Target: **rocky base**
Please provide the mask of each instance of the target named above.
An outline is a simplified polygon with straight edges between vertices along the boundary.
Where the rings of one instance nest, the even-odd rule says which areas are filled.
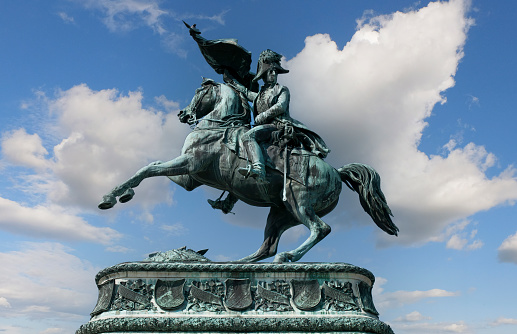
[[[99,290],[99,297],[90,321],[79,328],[75,334],[86,334],[123,333],[127,334],[178,333],[337,333],[359,334],[363,333],[394,334],[390,327],[378,319],[378,314],[373,303],[371,292],[375,278],[369,271],[352,265],[341,263],[291,263],[285,264],[263,263],[224,263],[189,261],[167,262],[148,261],[124,263],[104,269],[95,277]]]

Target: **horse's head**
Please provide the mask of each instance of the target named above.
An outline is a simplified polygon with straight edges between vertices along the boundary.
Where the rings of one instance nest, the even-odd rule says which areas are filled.
[[[204,78],[201,87],[197,89],[195,95],[190,103],[187,107],[180,111],[178,115],[180,122],[184,123],[188,123],[190,125],[195,124],[197,120],[201,119],[203,117],[213,110],[216,102],[217,96],[217,92],[215,92],[219,84],[211,79]]]

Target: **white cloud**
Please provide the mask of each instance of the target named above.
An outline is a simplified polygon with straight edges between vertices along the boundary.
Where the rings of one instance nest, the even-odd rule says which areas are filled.
[[[0,197],[0,229],[17,234],[25,235],[42,238],[48,238],[66,240],[79,240],[104,244],[108,244],[117,239],[121,236],[118,232],[110,228],[105,227],[101,228],[93,226],[89,224],[81,218],[67,212],[61,207],[55,205],[47,207],[43,206],[27,207],[13,201]]]
[[[186,57],[187,52],[183,46],[184,42],[190,39],[181,20],[191,20],[212,22],[221,25],[225,24],[224,17],[229,10],[223,10],[217,14],[210,15],[178,13],[169,9],[165,9],[162,5],[164,1],[156,0],[112,0],[108,1],[102,0],[75,0],[88,9],[92,9],[101,12],[103,22],[111,32],[126,32],[131,31],[140,27],[147,27],[151,29],[161,37],[162,44],[166,50],[181,57]],[[176,23],[172,26],[166,22]]]
[[[478,240],[474,240],[472,243],[467,246],[467,250],[476,250],[482,247],[485,244],[482,241]]]
[[[214,261],[217,262],[228,262],[234,260],[233,258],[228,256],[219,254],[219,255],[214,256]]]
[[[460,237],[459,235],[453,235],[446,244],[446,247],[452,249],[460,250],[464,248],[468,242],[468,240]]]
[[[23,205],[0,197],[0,204],[3,210],[0,220],[0,228],[13,233],[71,240],[84,240],[108,244],[121,235],[109,228],[97,228],[85,222],[78,214],[91,211],[100,213],[96,208],[103,195],[127,179],[143,166],[154,160],[168,160],[178,156],[189,128],[177,121],[177,103],[160,96],[158,103],[167,108],[168,113],[142,107],[143,92],[130,92],[124,95],[113,89],[94,91],[82,84],[61,92],[54,98],[43,98],[53,120],[42,118],[41,123],[50,123],[46,135],[59,143],[49,150],[54,154],[48,154],[44,147],[53,143],[43,143],[38,133],[30,135],[22,128],[2,136],[2,149],[4,160],[12,164],[34,168],[34,174],[16,174],[21,172],[13,169],[12,173],[15,186],[30,196],[39,195],[34,206]],[[156,203],[172,203],[171,182],[166,178],[154,178],[143,183],[136,192],[139,200],[126,205],[140,205],[144,210],[143,219],[152,222],[153,218],[150,211]]]
[[[63,12],[58,12],[57,14],[63,21],[64,22],[69,24],[71,23],[75,23],[75,22],[74,18],[68,15],[67,13]]]
[[[418,322],[424,320],[428,320],[432,318],[424,316],[419,312],[418,311],[414,311],[410,313],[398,318],[393,321],[398,322]]]
[[[10,308],[11,306],[7,299],[3,297],[0,297],[0,307],[5,308]]]
[[[128,248],[123,246],[118,245],[116,246],[111,246],[106,248],[106,251],[110,252],[119,253],[127,253],[131,251],[132,250]]]
[[[206,20],[210,21],[215,22],[221,25],[225,25],[224,15],[230,11],[228,10],[224,10],[219,13],[220,14],[210,15],[199,15],[201,14],[185,15],[186,14],[180,15],[182,20],[194,20],[192,19],[199,20]]]
[[[184,235],[188,233],[188,228],[187,228],[181,223],[177,223],[169,225],[164,224],[159,227],[168,234],[174,236],[179,236]]]
[[[460,222],[459,224],[452,224],[446,229],[446,233],[448,232],[450,233],[455,230],[461,233],[452,234],[446,244],[446,248],[458,250],[475,250],[480,248],[485,244],[481,240],[475,239],[477,240],[472,240],[477,234],[477,230],[472,230],[469,235],[462,230],[468,225],[469,221],[466,220],[462,222],[468,223],[464,225]],[[457,229],[458,226],[461,226],[460,229]],[[472,242],[469,243],[470,239]]]
[[[410,334],[419,333],[441,334],[450,333],[472,333],[469,327],[463,320],[458,322],[450,323],[430,323],[426,322],[418,323],[405,323],[407,324],[398,323],[393,325],[394,332],[403,334],[406,333],[412,333]]]
[[[180,154],[184,139],[189,131],[188,127],[177,121],[176,112],[164,113],[146,109],[142,106],[143,92],[129,92],[127,96],[121,94],[115,89],[93,91],[85,85],[79,85],[60,93],[59,97],[49,102],[52,111],[58,115],[59,128],[65,137],[54,149],[54,163],[53,170],[62,187],[49,190],[49,197],[53,202],[94,208],[103,194],[132,175],[144,165],[154,160],[168,160]],[[141,197],[146,199],[146,205],[151,206],[164,200],[171,201],[170,197],[165,199],[170,181],[163,178],[157,178],[143,184],[139,189]]]
[[[387,279],[380,277],[376,277],[376,280],[372,292],[373,297],[379,309],[391,309],[395,307],[400,307],[404,305],[412,304],[420,301],[424,299],[433,298],[452,297],[459,296],[460,292],[453,292],[440,289],[433,289],[422,291],[417,290],[415,291],[406,291],[402,290],[393,292],[385,292],[385,291],[383,286],[387,283]]]
[[[291,115],[322,135],[332,150],[327,161],[336,167],[355,161],[369,164],[378,170],[383,179],[383,188],[401,231],[398,238],[383,235],[379,229],[378,245],[388,245],[392,243],[420,244],[435,240],[450,224],[479,212],[517,199],[517,179],[511,166],[496,176],[489,179],[484,172],[495,164],[495,156],[482,146],[470,143],[461,148],[450,142],[444,155],[428,155],[417,148],[435,103],[445,103],[444,91],[454,86],[454,77],[461,59],[468,29],[473,22],[466,17],[465,1],[454,0],[447,2],[434,2],[419,10],[373,18],[360,24],[358,30],[344,48],[340,49],[328,35],[307,36],[304,49],[285,64],[291,73],[279,77],[279,81],[289,87],[291,94]],[[369,217],[363,213],[356,199],[350,205],[351,195],[343,194],[346,198],[336,211],[347,210],[347,215],[361,221],[369,221]]]
[[[398,307],[403,305],[412,304],[424,299],[432,298],[451,297],[459,296],[459,292],[454,292],[448,291],[441,289],[430,289],[432,290],[420,291],[403,291],[387,292],[383,293],[377,297],[376,302],[379,306],[383,308],[394,307]]]
[[[514,234],[505,239],[498,249],[498,255],[499,261],[504,262],[509,262],[517,264],[517,233]]]
[[[497,321],[492,322],[491,326],[509,325],[517,325],[517,319],[513,318],[507,318],[501,317],[496,320]]]
[[[22,128],[3,135],[1,147],[4,158],[11,163],[22,166],[39,169],[49,168],[49,162],[44,158],[49,152],[42,146],[42,141],[38,134],[30,135]]]
[[[118,0],[107,1],[101,0],[89,0],[81,2],[85,7],[100,10],[104,16],[103,22],[112,32],[121,31],[129,31],[143,25],[151,28],[157,33],[162,34],[166,32],[161,17],[169,14],[159,6],[160,1],[154,0],[130,0],[132,1]]]
[[[67,321],[67,318],[81,317],[89,313],[95,304],[95,299],[97,295],[93,278],[98,269],[94,268],[88,263],[71,254],[71,250],[58,243],[24,243],[19,251],[0,253],[0,264],[2,268],[0,272],[0,279],[3,283],[0,287],[0,295],[8,301],[11,307],[3,309],[2,313],[6,317],[22,317],[56,319]]]

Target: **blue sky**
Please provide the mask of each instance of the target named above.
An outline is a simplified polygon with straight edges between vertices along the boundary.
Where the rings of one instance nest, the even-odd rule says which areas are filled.
[[[517,327],[516,290],[511,286],[517,275],[517,232],[515,203],[517,195],[514,98],[516,91],[516,31],[514,25],[517,3],[506,1],[451,1],[447,2],[405,1],[216,1],[176,2],[148,0],[29,1],[3,2],[0,6],[0,111],[0,267],[0,333],[70,333],[86,322],[98,295],[93,278],[99,269],[122,262],[143,260],[148,253],[186,246],[193,249],[210,249],[206,256],[216,261],[236,260],[253,252],[261,244],[267,211],[239,203],[229,216],[212,210],[205,201],[219,196],[219,192],[203,187],[189,193],[162,177],[145,181],[137,188],[134,200],[105,212],[96,208],[103,194],[151,161],[172,159],[178,155],[189,127],[178,122],[176,112],[187,105],[204,76],[223,81],[205,62],[181,20],[196,24],[206,38],[235,38],[253,54],[253,71],[260,52],[268,47],[284,55],[283,65],[291,71],[278,79],[291,90],[291,114],[322,135],[332,151],[326,160],[336,168],[353,161],[373,165],[382,176],[383,188],[401,232],[398,238],[384,235],[361,210],[357,196],[344,188],[338,207],[324,219],[332,226],[332,233],[305,256],[304,261],[348,262],[371,270],[377,278],[373,296],[382,318],[398,333],[516,333]],[[279,250],[295,249],[309,234],[302,228],[294,228],[283,236]]]

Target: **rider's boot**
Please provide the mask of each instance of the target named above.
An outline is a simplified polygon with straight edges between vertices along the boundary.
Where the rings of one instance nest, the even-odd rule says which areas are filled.
[[[248,158],[252,162],[247,167],[239,168],[238,171],[242,176],[255,178],[258,181],[263,183],[267,182],[266,179],[266,171],[261,149],[257,142],[253,140],[249,140],[244,142],[244,146],[246,150]]]
[[[231,211],[238,200],[239,199],[230,193],[229,193],[227,197],[223,200],[219,199],[213,200],[207,199],[208,203],[212,206],[213,209],[217,209],[222,211],[225,214],[231,213]]]

